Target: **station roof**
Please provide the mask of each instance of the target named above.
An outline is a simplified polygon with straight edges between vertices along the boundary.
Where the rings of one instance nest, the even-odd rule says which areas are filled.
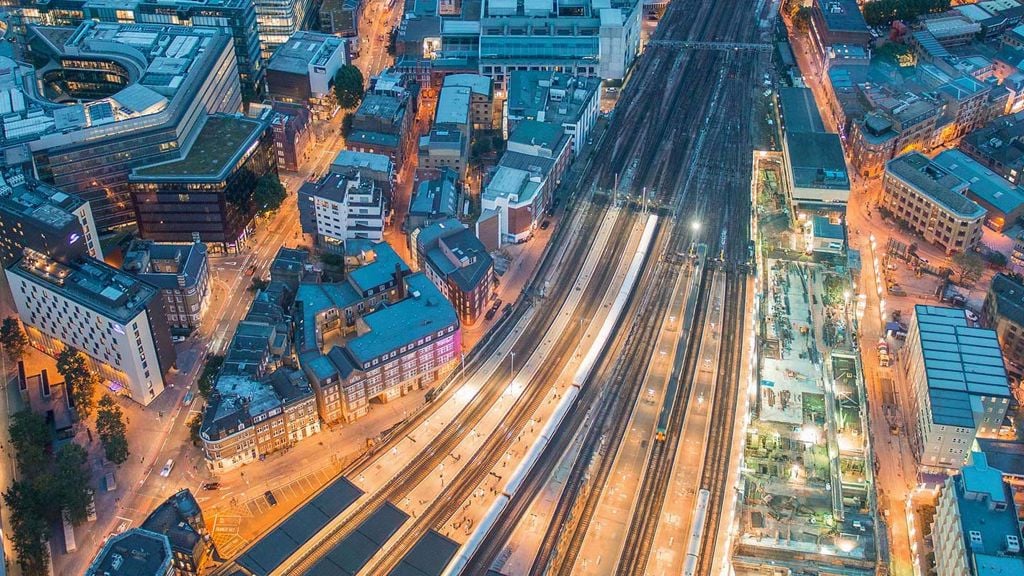
[[[282,563],[297,552],[299,548],[325,527],[329,522],[340,514],[364,493],[344,476],[334,481],[259,540],[237,559],[237,563],[256,576],[264,576],[279,568]]]
[[[311,576],[356,576],[394,533],[408,520],[409,516],[392,504],[388,502],[381,506],[368,518],[361,523],[356,529],[325,553],[319,561],[314,564],[307,574]]]
[[[1007,377],[998,340],[994,331],[969,326],[963,310],[923,305],[915,305],[915,313],[932,412],[932,419],[935,424],[973,428],[972,397],[1009,397]]]
[[[444,571],[447,565],[455,555],[459,548],[459,544],[434,530],[430,531],[422,537],[391,572],[389,576],[440,576]]]

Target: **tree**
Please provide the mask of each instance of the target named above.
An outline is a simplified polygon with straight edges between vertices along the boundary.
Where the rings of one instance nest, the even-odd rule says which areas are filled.
[[[252,199],[257,211],[262,212],[275,210],[279,208],[287,196],[287,192],[276,173],[271,172],[263,176],[258,180],[254,189]]]
[[[986,253],[985,258],[986,261],[995,267],[1000,268],[1004,267],[1008,264],[1008,259],[1006,255],[1001,252],[993,250]]]
[[[53,476],[53,501],[58,504],[60,510],[67,510],[72,523],[77,525],[87,519],[88,508],[92,495],[89,488],[90,475],[87,465],[88,453],[82,446],[72,443],[63,445],[56,455],[56,464]]]
[[[46,539],[49,534],[49,521],[39,513],[44,507],[39,494],[27,480],[21,480],[13,483],[2,496],[8,508],[10,527],[9,534],[23,575],[43,575],[48,573],[48,559]]]
[[[364,79],[361,71],[355,66],[351,64],[346,64],[339,69],[334,78],[334,92],[339,105],[343,108],[349,109],[357,106],[362,99],[364,94]]]
[[[121,408],[116,404],[114,400],[109,394],[105,394],[98,402],[97,409],[96,428],[107,460],[119,465],[123,464],[127,459],[130,453],[128,447],[126,429]]]
[[[195,413],[188,419],[187,425],[189,429],[191,442],[196,446],[200,446],[202,440],[200,434],[203,419],[201,413]]]
[[[14,448],[17,466],[22,472],[43,470],[48,464],[50,458],[48,451],[54,438],[53,431],[43,416],[26,409],[13,414],[9,427],[10,442]]]
[[[978,254],[972,251],[966,251],[952,256],[952,261],[956,270],[961,284],[969,284],[979,278],[984,268],[984,261]]]
[[[951,0],[877,0],[872,2],[864,4],[862,9],[864,18],[868,25],[873,26],[888,24],[896,20],[912,20],[924,14],[944,12],[950,9]]]
[[[65,385],[80,419],[85,420],[91,415],[95,405],[95,390],[100,379],[85,365],[85,357],[73,348],[67,347],[57,355],[57,370],[65,378]]]
[[[20,360],[29,344],[29,341],[22,329],[19,321],[16,317],[12,317],[5,318],[0,326],[0,344],[2,344],[9,358],[13,361]]]
[[[811,17],[811,9],[808,7],[799,7],[791,17],[793,25],[795,26],[797,30],[804,31],[809,29]]]
[[[224,356],[216,355],[208,355],[204,367],[199,379],[197,388],[200,395],[206,398],[210,396],[214,389],[220,369],[224,362]]]

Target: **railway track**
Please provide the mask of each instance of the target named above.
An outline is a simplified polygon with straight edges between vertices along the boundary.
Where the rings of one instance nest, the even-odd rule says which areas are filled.
[[[436,469],[463,440],[508,387],[508,372],[503,366],[498,369],[459,415],[446,425],[426,450],[419,453],[412,463],[378,490],[336,530],[322,540],[318,546],[289,569],[289,573],[301,574],[307,572],[326,553],[387,502],[399,502]],[[534,320],[519,341],[526,344],[515,353],[524,359],[542,340],[561,309],[560,303],[566,299],[573,283],[565,283],[550,300],[560,305],[548,306],[542,318]],[[499,426],[498,430],[507,429],[519,422],[523,413],[533,413],[531,408],[540,402],[540,394],[548,388],[537,383],[541,381],[535,377],[527,386],[526,390]],[[614,268],[599,266],[587,286],[588,293],[604,287],[614,273]],[[629,234],[613,234],[604,254],[621,253]],[[589,243],[581,242],[568,258],[567,261],[583,263]],[[578,340],[585,328],[572,323],[563,335],[563,341]],[[592,298],[580,300],[580,313],[590,318],[597,307]],[[556,357],[566,354],[568,344],[564,343],[551,353]],[[550,376],[550,368],[546,367],[541,376]],[[621,223],[628,225],[630,218],[620,219]]]
[[[686,85],[686,80],[712,78],[718,70],[731,66],[732,57],[728,51],[703,51],[698,54],[668,45],[644,55],[622,97],[623,105],[608,132],[610,143],[594,178],[606,188],[619,186],[623,171],[627,171],[635,203],[637,191],[654,190],[656,197],[655,209],[672,216],[677,229],[681,220],[705,207],[714,222],[730,228],[731,220],[746,221],[741,214],[731,214],[732,206],[691,192],[705,184],[703,177],[693,178],[708,169],[700,163],[703,145],[709,131],[717,131],[726,120],[719,118],[713,127],[709,121],[716,96],[708,93],[708,85],[697,91]],[[653,333],[668,303],[648,296],[662,291],[679,269],[660,265],[637,287],[649,297],[632,312],[643,319],[629,326],[630,341],[616,344],[611,355],[620,360],[606,363],[593,380],[602,386],[589,386],[567,418],[548,451],[536,468],[463,572],[471,574],[483,573],[501,553],[514,528],[575,433],[587,422],[588,430],[581,440],[583,445],[573,465],[530,573],[570,573],[608,473],[617,443],[628,420],[629,411],[637,399],[653,346]],[[721,34],[724,27],[737,37],[746,19],[735,17],[735,6],[714,8],[716,3],[681,0],[671,5],[654,39],[706,40]],[[663,254],[678,250],[681,241],[660,239]],[[730,154],[732,169],[750,163]],[[750,112],[728,107],[730,111],[742,117]],[[682,236],[666,227],[665,236]],[[746,246],[738,233],[736,245]],[[715,85],[721,90],[722,78]]]

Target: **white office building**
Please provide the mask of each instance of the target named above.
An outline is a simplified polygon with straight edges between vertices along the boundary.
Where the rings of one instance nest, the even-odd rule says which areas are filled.
[[[1005,368],[996,333],[991,330],[970,326],[962,309],[916,305],[906,341],[905,355],[908,385],[913,392],[913,407],[917,417],[912,436],[912,444],[923,473],[941,473],[961,468],[977,435],[996,435],[1005,417],[1010,395]]]
[[[330,172],[317,182],[306,182],[299,191],[299,201],[300,220],[304,233],[314,235],[318,243],[326,248],[340,250],[344,241],[353,239],[382,240],[385,223],[385,212],[382,191],[371,178],[363,178],[360,172]]]
[[[165,386],[164,376],[176,361],[159,289],[91,257],[68,263],[60,263],[30,249],[26,249],[24,257],[6,269],[6,274],[17,310],[31,343],[50,355],[56,355],[68,345],[76,348],[90,359],[90,364],[110,390],[124,394],[145,406],[161,394]]]

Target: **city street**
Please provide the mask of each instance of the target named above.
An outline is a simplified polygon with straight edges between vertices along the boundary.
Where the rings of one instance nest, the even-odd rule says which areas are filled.
[[[879,510],[883,516],[878,521],[888,530],[887,539],[880,539],[883,559],[888,557],[893,576],[908,576],[914,573],[907,516],[904,511],[910,489],[914,484],[916,464],[908,443],[906,427],[900,435],[893,435],[889,427],[892,420],[905,424],[914,421],[909,416],[908,391],[897,389],[895,372],[903,369],[900,361],[887,368],[879,367],[876,348],[872,345],[860,347],[869,403],[869,423],[872,435],[876,474],[875,478]],[[876,289],[873,260],[883,254],[872,251],[869,238],[872,226],[868,213],[880,194],[880,179],[864,180],[851,173],[851,192],[847,208],[847,222],[850,248],[859,250],[864,264],[861,273],[861,284],[856,290],[867,297],[865,314],[859,323],[861,343],[875,343],[884,335],[884,320],[879,306],[880,296]],[[806,37],[790,32],[790,42],[807,85],[813,92],[826,128],[836,131],[836,121],[828,111],[825,93],[817,67],[811,60]]]

